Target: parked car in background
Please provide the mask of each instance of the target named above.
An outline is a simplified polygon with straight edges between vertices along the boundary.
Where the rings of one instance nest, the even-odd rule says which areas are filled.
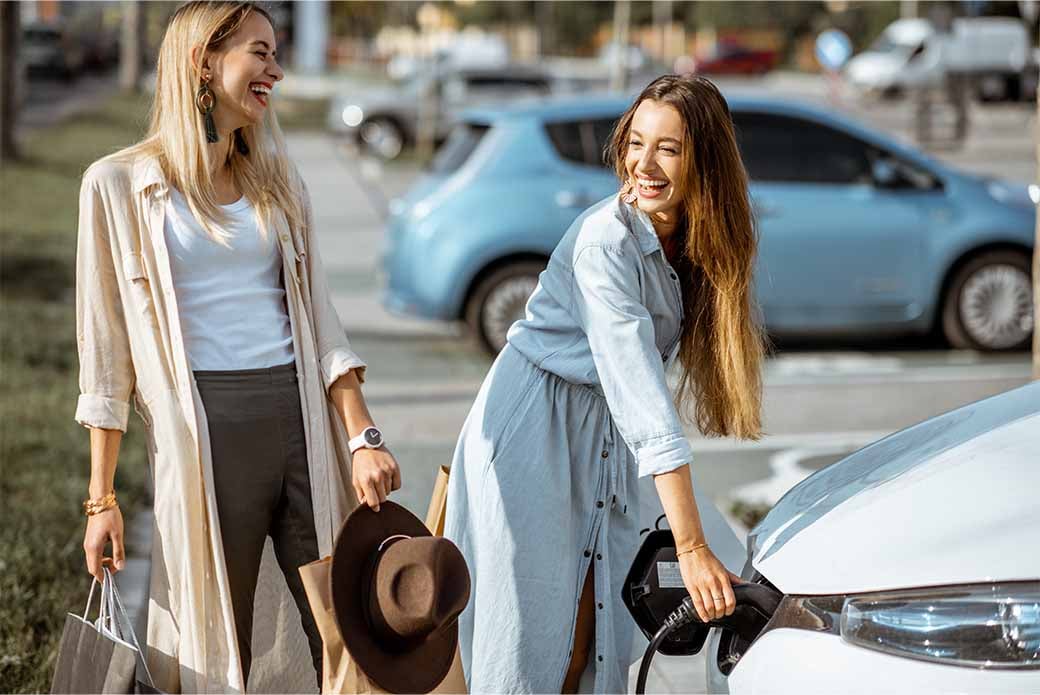
[[[434,140],[439,143],[446,138],[463,110],[482,104],[497,104],[527,97],[546,96],[551,92],[551,81],[549,75],[537,68],[526,66],[506,66],[494,68],[472,68],[420,73],[397,88],[367,91],[363,94],[343,96],[332,101],[327,121],[330,131],[355,139],[361,146],[386,159],[395,159],[406,146],[415,143],[420,125],[420,117],[431,119]],[[428,107],[429,113],[422,111]]]
[[[938,32],[932,23],[925,19],[899,19],[889,25],[871,47],[850,59],[844,70],[845,78],[855,87],[865,92],[892,96],[914,88],[939,86],[949,73],[972,77],[978,97],[988,100],[1017,99],[1035,95],[1037,62],[1027,30],[1021,21],[1006,17],[955,18],[949,33]]]
[[[77,78],[83,70],[86,58],[83,48],[65,25],[58,22],[34,22],[23,26],[22,31],[20,51],[29,76],[55,76],[68,81]]]
[[[759,616],[742,604],[712,632],[702,654],[706,664],[707,692],[740,695],[792,693],[1040,693],[1040,508],[1035,497],[1040,485],[1040,383],[1033,383],[922,422],[868,446],[815,473],[788,491],[748,535],[747,558],[741,577],[770,588],[779,600]]]
[[[751,49],[734,43],[722,42],[713,55],[695,60],[695,71],[700,74],[711,75],[762,75],[767,73],[775,67],[778,57],[776,51]]]
[[[988,350],[1022,349],[1032,334],[1031,259],[1039,194],[1035,187],[972,176],[935,161],[920,152],[857,123],[810,106],[769,97],[730,96],[729,100],[744,161],[751,178],[751,196],[761,235],[755,282],[768,329],[777,336],[926,334],[938,328],[955,347]],[[500,350],[510,325],[522,316],[527,299],[556,244],[581,210],[618,191],[618,180],[603,166],[603,147],[630,98],[602,96],[474,110],[465,114],[425,175],[402,198],[392,202],[383,259],[387,280],[385,304],[391,311],[433,319],[465,321],[489,352]]]

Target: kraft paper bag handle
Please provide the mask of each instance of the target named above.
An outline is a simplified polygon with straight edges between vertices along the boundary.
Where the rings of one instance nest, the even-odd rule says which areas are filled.
[[[433,535],[442,536],[444,531],[448,485],[450,470],[448,466],[441,465],[439,469],[433,489],[425,521],[427,527]]]

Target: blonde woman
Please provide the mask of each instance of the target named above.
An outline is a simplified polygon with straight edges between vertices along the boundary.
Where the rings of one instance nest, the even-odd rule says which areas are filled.
[[[735,609],[731,575],[707,545],[691,483],[692,453],[679,419],[687,411],[705,435],[756,438],[760,435],[760,367],[764,341],[754,311],[750,285],[756,244],[746,181],[726,101],[707,79],[665,76],[649,85],[620,119],[608,151],[624,190],[581,214],[555,250],[521,320],[508,333],[508,343],[489,372],[463,428],[452,465],[445,532],[464,551],[473,579],[472,601],[459,620],[462,661],[472,692],[618,692],[625,692],[633,627],[621,601],[621,587],[638,546],[637,476],[651,476],[676,541],[681,575],[702,620],[730,614]],[[665,380],[665,366],[677,353],[680,381],[674,399]]]
[[[381,441],[360,391],[366,365],[353,351],[331,303],[316,244],[308,193],[287,154],[270,101],[283,77],[270,16],[251,2],[190,2],[175,11],[161,45],[150,129],[144,141],[95,163],[85,172],[81,189],[77,273],[77,318],[81,391],[75,419],[90,429],[91,467],[84,546],[89,573],[99,578],[103,561],[124,567],[123,526],[113,482],[120,442],[132,400],[147,429],[155,492],[147,657],[157,687],[168,692],[244,691],[247,687],[280,692],[312,688],[321,666],[321,643],[300,582],[297,567],[330,553],[335,531],[359,499],[376,509],[401,482],[398,465]],[[263,552],[267,538],[272,539],[273,555]]]

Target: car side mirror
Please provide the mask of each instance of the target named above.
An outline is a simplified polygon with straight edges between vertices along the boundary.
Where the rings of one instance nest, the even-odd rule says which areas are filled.
[[[880,158],[873,161],[871,168],[871,173],[875,185],[880,188],[893,188],[899,186],[901,179],[900,173],[894,163],[888,159]]]

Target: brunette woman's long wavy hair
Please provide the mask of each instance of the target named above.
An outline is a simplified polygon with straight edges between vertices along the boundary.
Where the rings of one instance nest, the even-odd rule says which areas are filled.
[[[685,140],[682,149],[682,176],[678,186],[683,201],[677,230],[684,253],[676,268],[681,278],[684,311],[679,357],[682,369],[674,400],[681,415],[707,436],[732,436],[754,440],[761,436],[761,369],[766,343],[753,293],[752,280],[758,238],[749,199],[747,175],[740,156],[728,105],[714,84],[705,78],[665,75],[651,83],[620,118],[605,154],[622,182],[629,184],[625,163],[632,120],[638,105],[648,99],[674,107],[684,122]]]

